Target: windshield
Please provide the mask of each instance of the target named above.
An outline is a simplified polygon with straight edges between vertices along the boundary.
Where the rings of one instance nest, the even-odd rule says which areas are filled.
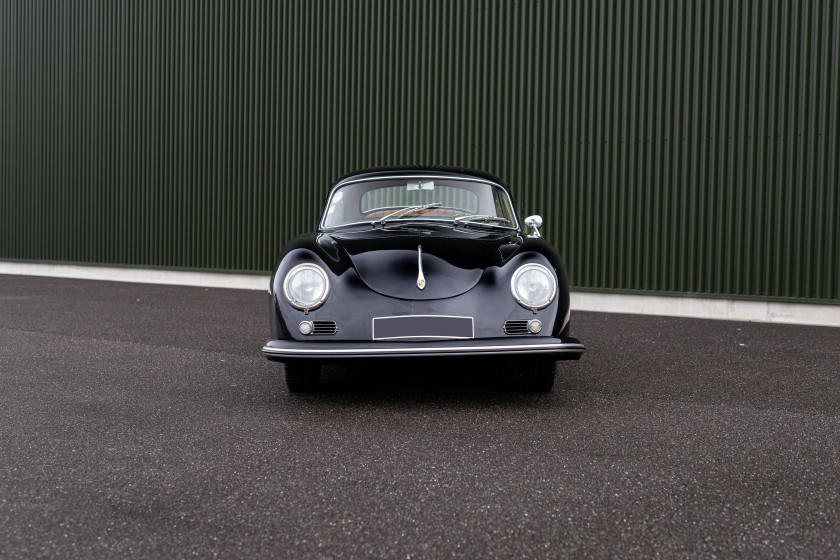
[[[398,177],[351,181],[332,191],[321,222],[322,229],[362,223],[381,224],[386,222],[421,221],[442,221],[458,224],[479,224],[494,227],[514,228],[518,226],[507,192],[499,186],[478,180],[430,176],[403,177]]]

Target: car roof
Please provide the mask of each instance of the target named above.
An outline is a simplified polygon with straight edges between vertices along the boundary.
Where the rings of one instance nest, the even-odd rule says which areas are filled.
[[[510,193],[510,188],[496,176],[482,171],[466,168],[447,166],[394,166],[392,167],[381,167],[358,170],[344,175],[335,181],[334,185],[353,179],[371,179],[379,177],[422,174],[432,176],[461,176],[467,178],[477,178],[497,184]]]

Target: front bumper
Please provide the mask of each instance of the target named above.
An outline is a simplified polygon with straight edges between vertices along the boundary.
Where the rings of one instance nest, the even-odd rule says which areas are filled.
[[[483,356],[499,356],[532,355],[559,360],[578,360],[586,348],[578,339],[571,337],[558,338],[548,337],[516,337],[509,338],[421,341],[313,341],[271,340],[267,342],[262,351],[268,360],[282,362],[310,359],[321,361],[332,360],[413,357]]]

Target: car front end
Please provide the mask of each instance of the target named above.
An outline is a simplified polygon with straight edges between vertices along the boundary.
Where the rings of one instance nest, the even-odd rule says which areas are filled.
[[[449,172],[407,171],[357,176],[336,185],[331,192],[318,231],[298,237],[285,247],[271,280],[269,300],[272,339],[262,348],[266,358],[282,363],[300,379],[312,377],[321,363],[360,359],[440,357],[519,357],[524,361],[541,365],[580,358],[585,347],[569,333],[569,291],[561,259],[549,243],[520,229],[506,190],[484,177]]]

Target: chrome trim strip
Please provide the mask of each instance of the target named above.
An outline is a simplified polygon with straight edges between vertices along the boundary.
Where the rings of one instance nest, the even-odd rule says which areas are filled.
[[[418,244],[418,271],[417,286],[421,291],[425,289],[426,283],[425,278],[423,273],[422,252],[422,246]]]
[[[473,352],[479,353],[503,350],[518,352],[526,352],[534,350],[562,350],[570,352],[582,351],[586,349],[583,344],[570,343],[538,344],[523,345],[483,346],[445,347],[430,347],[367,348],[329,349],[308,349],[296,348],[280,349],[264,346],[262,353],[276,355],[300,355],[321,354],[331,355],[386,354],[409,353],[440,353]]]
[[[505,189],[502,185],[488,179],[467,175],[462,176],[450,175],[435,175],[434,172],[432,174],[426,173],[417,173],[401,175],[387,175],[372,177],[356,178],[350,177],[336,184],[330,193],[339,187],[350,184],[361,182],[379,180],[385,180],[409,178],[418,178],[454,180],[461,180],[489,184]]]
[[[435,314],[420,314],[416,315],[411,315],[389,316],[382,316],[371,318],[374,319],[398,318],[407,317],[430,317],[453,318],[468,318],[472,319],[474,317],[466,316],[455,316]]]
[[[424,339],[429,340],[473,340],[474,337],[449,336],[431,335],[419,335],[417,336],[386,337],[375,338],[374,341],[403,340],[409,339],[414,340]]]

